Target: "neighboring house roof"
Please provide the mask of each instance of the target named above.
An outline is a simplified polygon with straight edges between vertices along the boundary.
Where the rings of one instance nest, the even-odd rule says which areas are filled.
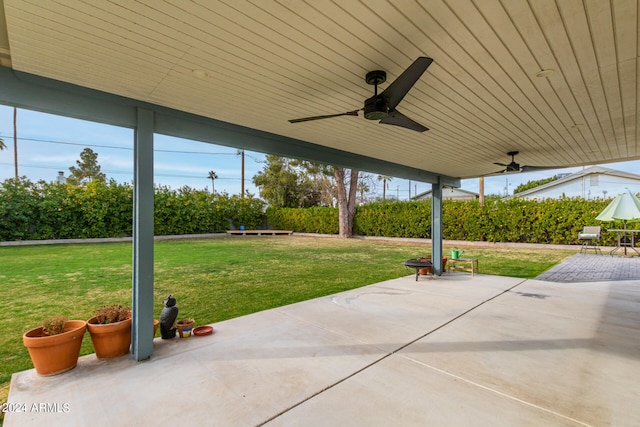
[[[582,170],[548,183],[513,195],[512,197],[524,198],[547,197],[545,194],[557,187],[566,185],[575,181],[579,181],[584,178],[593,175],[601,175],[618,178],[626,180],[636,181],[640,187],[640,175],[598,166],[592,166]],[[617,194],[609,194],[609,196],[614,196]]]
[[[479,197],[479,194],[471,191],[444,185],[443,187],[442,194],[443,199],[474,199]],[[432,197],[432,190],[431,190],[418,194],[411,199],[424,199]]]

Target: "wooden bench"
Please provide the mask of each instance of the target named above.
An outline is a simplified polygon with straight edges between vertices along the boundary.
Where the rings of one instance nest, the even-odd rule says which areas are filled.
[[[449,258],[447,262],[448,271],[470,271],[474,275],[478,273],[479,269],[478,262],[478,258],[461,258],[453,259]]]
[[[294,232],[290,230],[227,230],[226,233],[230,235],[260,235],[290,235]]]

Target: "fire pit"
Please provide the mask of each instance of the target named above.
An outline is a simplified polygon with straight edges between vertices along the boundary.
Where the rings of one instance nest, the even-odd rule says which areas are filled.
[[[414,268],[415,268],[416,272],[416,281],[418,281],[419,273],[420,269],[431,267],[433,266],[431,261],[426,258],[413,258],[415,259],[410,259],[402,263],[407,267]]]

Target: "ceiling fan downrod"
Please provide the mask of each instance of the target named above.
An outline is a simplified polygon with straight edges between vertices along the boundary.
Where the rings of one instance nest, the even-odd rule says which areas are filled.
[[[374,70],[366,74],[365,79],[366,83],[374,86],[374,96],[365,100],[364,113],[365,118],[369,120],[381,120],[387,117],[388,113],[388,105],[387,100],[383,97],[378,95],[378,85],[386,81],[386,72],[382,70]]]

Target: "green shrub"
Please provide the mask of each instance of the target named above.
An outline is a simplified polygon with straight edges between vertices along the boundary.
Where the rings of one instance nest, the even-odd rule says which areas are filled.
[[[423,201],[413,201],[409,202],[380,202],[363,205],[358,207],[354,219],[354,234],[360,235],[423,238],[429,237],[431,233],[431,203]]]
[[[131,185],[93,181],[84,187],[43,182],[33,183],[24,178],[8,179],[0,184],[0,241],[132,236],[133,189]],[[532,201],[515,198],[504,200],[498,198],[486,202],[482,207],[477,200],[465,201],[443,201],[443,237],[448,240],[565,244],[579,244],[577,237],[584,225],[600,225],[603,229],[601,245],[615,245],[615,233],[606,233],[607,228],[622,228],[622,221],[607,223],[594,219],[611,201],[602,199],[586,200],[577,198],[571,199]],[[215,194],[185,186],[177,190],[156,186],[154,203],[155,215],[155,235],[171,235],[222,232],[230,228],[244,226],[248,229],[261,228],[264,216],[264,202],[249,195],[244,197]],[[372,236],[431,238],[431,201],[411,201],[407,202],[380,202],[358,206],[354,221],[354,234]],[[265,212],[270,228],[310,233],[338,234],[338,209],[330,207],[292,208],[269,208]],[[626,226],[631,229],[640,228],[640,221],[630,221]]]
[[[24,178],[14,178],[5,180],[0,186],[0,235],[3,240],[19,240],[28,239],[33,234],[35,225],[37,221],[38,209],[38,197],[35,185]]]
[[[338,219],[338,209],[330,207],[290,208],[278,208],[268,207],[266,213],[269,228],[284,230],[293,230],[299,232],[325,234],[337,234],[339,230]]]
[[[601,245],[615,245],[615,233],[606,233],[607,228],[622,228],[622,221],[607,223],[594,219],[611,201],[601,199],[587,200],[576,198],[570,199],[534,201],[515,198],[505,200],[499,199],[487,201],[482,207],[478,200],[462,201],[443,200],[443,238],[449,240],[562,244],[579,244],[577,237],[585,225],[600,225],[603,229]],[[377,202],[358,207],[354,219],[354,234],[372,236],[431,238],[431,201],[411,201],[407,202]],[[307,232],[336,234],[338,230],[337,208],[267,208],[267,217],[271,228],[290,229],[296,232]],[[628,228],[640,227],[640,221],[627,223]]]
[[[24,177],[19,179],[8,179],[0,184],[0,241],[23,240],[115,237],[131,236],[133,219],[133,187],[128,184],[119,184],[112,180],[108,183],[93,180],[84,187],[40,181],[34,184]],[[154,205],[155,212],[154,231],[156,235],[198,234],[225,231],[233,223],[259,229],[264,215],[264,202],[249,195],[244,198],[222,194],[213,195],[205,191],[183,187],[175,191],[165,187],[156,187]]]

